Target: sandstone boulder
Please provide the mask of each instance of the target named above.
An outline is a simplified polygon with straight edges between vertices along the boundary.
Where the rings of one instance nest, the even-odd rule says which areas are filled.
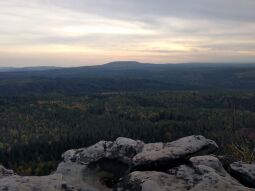
[[[241,162],[235,162],[230,165],[230,171],[231,175],[237,179],[242,183],[247,186],[254,188],[255,188],[255,163],[251,164],[249,164]]]
[[[127,138],[119,137],[121,138],[117,138],[115,142],[107,141],[101,141],[89,147],[75,150],[70,150],[64,153],[62,156],[64,159],[64,161],[76,161],[83,164],[89,164],[93,162],[96,162],[103,158],[108,159],[116,159],[128,164],[131,163],[131,160],[135,154],[139,153],[142,149],[144,144],[142,141],[137,141]]]
[[[190,165],[181,165],[170,170],[166,172],[148,171],[137,171],[130,173],[127,177],[122,179],[119,184],[115,187],[115,191],[126,191],[130,190],[139,191],[188,191],[186,190],[195,191],[252,191],[252,190],[242,185],[228,174],[223,168],[219,160],[212,156],[198,156],[190,159]]]
[[[155,143],[145,144],[141,152],[134,156],[133,161],[134,169],[139,170],[146,170],[165,169],[179,165],[185,163],[189,158],[193,156],[209,154],[213,152],[218,149],[217,144],[213,141],[206,138],[202,136],[189,136],[170,143]]]

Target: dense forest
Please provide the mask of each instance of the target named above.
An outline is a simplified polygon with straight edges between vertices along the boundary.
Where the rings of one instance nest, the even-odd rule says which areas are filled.
[[[120,136],[129,137],[135,139],[140,139],[146,142],[169,141],[192,134],[200,134],[217,141],[221,148],[218,154],[230,154],[240,159],[248,161],[254,159],[255,121],[255,64],[165,64],[157,65],[134,62],[114,62],[105,65],[97,66],[70,68],[53,68],[46,67],[2,70],[0,77],[0,163],[22,175],[43,175],[52,172],[56,167],[62,153],[68,149],[88,146],[100,140],[113,140]]]
[[[98,93],[82,95],[68,95],[54,94],[38,96],[0,96],[0,163],[22,175],[43,175],[52,172],[56,167],[62,153],[68,149],[88,146],[100,140],[113,140],[117,137],[121,136],[128,137],[135,139],[140,139],[146,142],[169,141],[185,136],[193,134],[200,134],[217,141],[221,148],[218,154],[230,154],[243,160],[251,160],[255,158],[252,152],[254,148],[255,132],[255,92],[251,91],[157,91],[154,92],[138,91],[136,92]]]

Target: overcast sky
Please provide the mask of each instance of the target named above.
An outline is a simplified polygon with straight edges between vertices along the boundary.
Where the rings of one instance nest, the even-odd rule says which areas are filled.
[[[74,66],[100,64],[118,60],[134,60],[143,62],[164,63],[199,62],[255,62],[255,0],[7,0],[0,0],[0,66],[32,66],[41,65]]]

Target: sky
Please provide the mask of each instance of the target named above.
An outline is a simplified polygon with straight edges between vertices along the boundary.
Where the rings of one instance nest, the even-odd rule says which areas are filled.
[[[0,0],[0,66],[13,66],[17,67],[30,66],[70,66],[93,65],[122,60],[133,60],[142,62],[161,63],[206,62],[255,62],[255,0],[249,0],[7,0]]]

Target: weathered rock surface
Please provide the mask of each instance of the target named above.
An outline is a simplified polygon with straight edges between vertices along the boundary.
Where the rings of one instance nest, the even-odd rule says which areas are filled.
[[[65,161],[76,161],[83,164],[87,164],[98,161],[99,160],[103,158],[112,159],[116,159],[122,161],[123,163],[130,164],[134,155],[141,151],[143,147],[144,143],[141,141],[137,141],[127,138],[120,137],[113,142],[109,141],[101,141],[87,148],[75,150],[70,150],[66,152],[62,155]]]
[[[146,144],[141,141],[137,141],[126,138],[118,138],[115,142],[107,141],[101,141],[89,147],[75,150],[69,150],[62,155],[63,161],[59,165],[55,172],[50,175],[41,177],[24,177],[16,175],[12,170],[8,170],[0,165],[0,191],[33,191],[37,190],[42,191],[72,191],[108,191],[112,190],[121,191],[184,191],[188,190],[195,191],[226,191],[252,191],[252,189],[244,186],[226,172],[221,163],[215,156],[208,155],[218,148],[216,143],[201,136],[189,136],[170,143],[152,143]],[[254,176],[253,166],[242,165],[245,170],[241,171],[245,176],[250,175]],[[235,165],[233,164],[233,170]]]
[[[156,168],[160,168],[164,169],[179,165],[183,163],[192,156],[209,154],[213,152],[218,148],[217,144],[213,141],[209,140],[202,136],[189,136],[170,143],[155,143],[145,144],[143,148],[142,152],[138,153],[133,159],[133,162],[135,169],[144,170],[151,170]]]
[[[71,161],[67,162],[64,162],[60,163],[55,173],[53,174],[61,174],[62,182],[62,187],[72,188],[74,190],[82,190],[86,188],[87,191],[107,191],[112,190],[109,188],[101,182],[100,178],[103,177],[99,174],[102,173],[101,169],[90,169],[88,166],[76,163],[70,162]]]
[[[0,178],[6,177],[14,175],[14,174],[13,170],[9,170],[4,167],[0,165]]]
[[[178,179],[173,176],[168,174],[164,172],[152,171],[137,171],[130,173],[127,177],[120,181],[120,183],[116,186],[115,191],[171,191],[169,190],[180,191],[185,190],[184,183],[180,183]]]
[[[226,176],[227,174],[226,170],[224,169],[220,161],[219,160],[219,159],[212,155],[208,155],[204,156],[198,156],[190,158],[189,160],[193,166],[201,166],[201,165],[209,167],[213,169],[219,174],[224,175],[222,176]]]
[[[205,156],[201,157],[195,157],[190,159],[191,165],[183,165],[173,168],[166,172],[146,171],[136,171],[131,173],[116,186],[115,191],[126,191],[130,190],[139,191],[173,191],[171,190],[180,191],[184,191],[188,190],[193,191],[249,191],[253,190],[244,186],[239,183],[229,175],[227,173],[223,168],[221,164],[217,158],[210,156]]]
[[[255,163],[251,164],[247,164],[242,162],[236,162],[230,165],[230,172],[233,176],[234,177],[239,180],[239,181],[245,185],[250,187],[255,188]]]

